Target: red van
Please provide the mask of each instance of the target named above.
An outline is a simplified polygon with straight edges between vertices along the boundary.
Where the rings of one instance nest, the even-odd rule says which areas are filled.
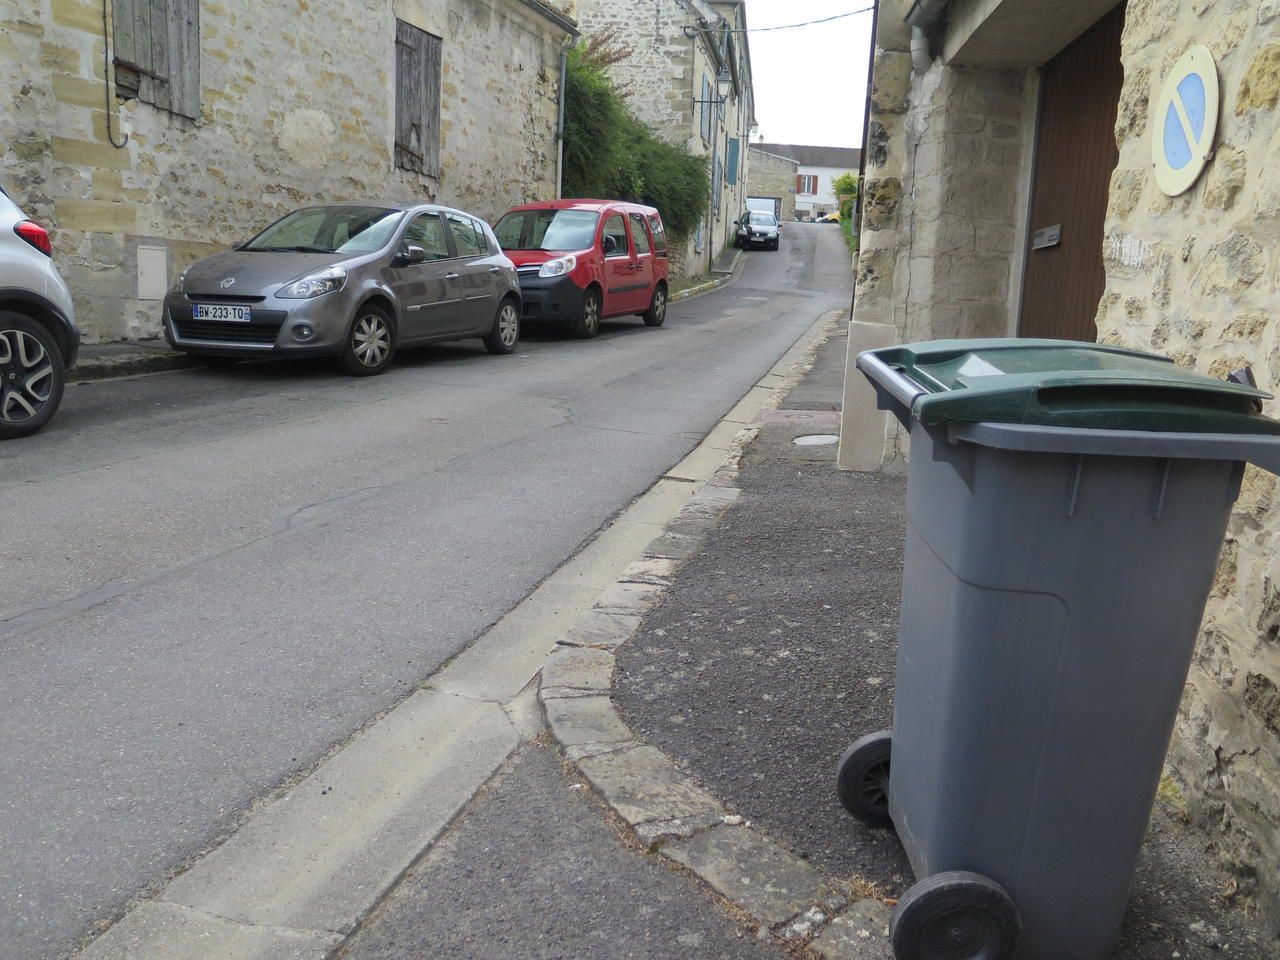
[[[661,326],[667,313],[669,264],[665,230],[656,208],[625,202],[570,199],[518,205],[503,216],[493,228],[504,253],[516,264],[523,303],[523,318],[532,321],[561,321],[578,337],[595,337],[602,319],[631,315],[642,316],[647,326]]]

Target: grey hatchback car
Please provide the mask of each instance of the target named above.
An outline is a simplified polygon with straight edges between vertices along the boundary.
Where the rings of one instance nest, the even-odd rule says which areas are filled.
[[[68,370],[75,364],[80,344],[80,332],[76,326],[71,294],[53,263],[51,235],[39,224],[29,219],[0,186],[0,440],[27,436],[42,428],[51,419],[60,404]]]
[[[480,336],[491,353],[510,354],[519,342],[521,306],[515,267],[501,250],[488,225],[470,214],[443,206],[415,204],[331,204],[297,209],[230,251],[197,261],[178,276],[164,302],[164,333],[173,348],[190,354],[224,358],[333,355],[355,376],[382,373],[400,347]]]

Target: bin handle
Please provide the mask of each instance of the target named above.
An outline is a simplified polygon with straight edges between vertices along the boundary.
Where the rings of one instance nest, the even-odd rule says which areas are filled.
[[[1063,453],[1082,455],[1106,455],[1168,459],[1195,459],[1249,462],[1269,472],[1280,474],[1280,436],[1268,435],[1161,432],[1088,428],[1038,426],[989,422],[956,422],[948,424],[948,437],[952,442],[963,441],[998,449],[1032,452]]]
[[[906,408],[910,412],[916,399],[928,392],[899,371],[891,367],[870,351],[858,354],[856,365],[865,375]]]

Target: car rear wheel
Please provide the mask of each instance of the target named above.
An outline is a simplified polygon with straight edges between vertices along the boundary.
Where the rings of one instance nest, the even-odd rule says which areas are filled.
[[[390,363],[396,349],[394,325],[388,315],[381,308],[366,305],[360,308],[350,330],[342,357],[343,364],[347,372],[356,376],[371,376],[383,372]]]
[[[0,439],[10,439],[29,435],[41,429],[51,418],[60,404],[65,384],[65,368],[61,352],[52,334],[44,327],[24,315],[0,310]]]
[[[660,327],[664,323],[667,310],[668,298],[666,284],[658,283],[654,290],[649,308],[643,315],[644,323],[651,327]]]
[[[584,293],[579,313],[573,325],[572,330],[574,336],[585,339],[594,337],[599,333],[601,304],[599,291],[592,287]]]
[[[486,349],[493,354],[510,354],[517,348],[520,332],[520,311],[513,300],[507,298],[499,307],[492,329],[484,339]]]

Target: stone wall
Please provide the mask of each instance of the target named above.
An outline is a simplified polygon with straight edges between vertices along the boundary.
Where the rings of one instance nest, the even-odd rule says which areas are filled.
[[[56,262],[71,288],[87,340],[159,336],[159,301],[138,299],[137,247],[163,247],[169,278],[194,259],[245,238],[292,207],[331,200],[428,198],[460,206],[491,219],[516,202],[555,195],[559,52],[565,33],[517,0],[394,0],[355,5],[338,0],[313,0],[302,8],[291,0],[205,0],[200,4],[201,116],[192,121],[135,100],[110,99],[112,132],[130,137],[121,150],[108,143],[102,5],[94,0],[0,0],[0,75],[11,94],[0,103],[0,148],[6,186],[21,206],[53,230]],[[437,181],[393,166],[395,16],[443,37],[441,175]]]
[[[1280,184],[1273,169],[1280,142],[1280,3],[1201,0],[1183,4],[1130,0],[1123,38],[1125,81],[1115,130],[1121,157],[1112,179],[1104,253],[1108,282],[1096,317],[1101,341],[1157,351],[1215,378],[1251,363],[1261,387],[1280,390],[1280,329],[1277,325],[1277,269],[1280,264]],[[1280,928],[1280,621],[1280,505],[1274,476],[1250,468],[1233,518],[1172,745],[1169,764],[1197,820],[1217,834],[1217,850],[1243,877],[1242,893],[1255,897],[1274,928]],[[1207,43],[1218,62],[1222,93],[1217,150],[1207,170],[1189,192],[1172,200],[1159,191],[1152,176],[1148,109],[1173,63],[1192,43]],[[1265,411],[1280,417],[1280,403],[1271,401]]]
[[[876,47],[854,314],[855,321],[894,325],[902,342],[937,338],[1003,336],[1009,334],[1016,308],[1013,279],[1021,264],[1015,237],[1019,214],[1017,198],[1025,174],[1023,163],[1032,119],[1025,103],[1026,71],[946,67],[938,60],[924,73],[914,73],[906,50]],[[905,457],[906,436],[892,424],[885,446],[890,462]]]
[[[780,198],[781,202],[780,220],[785,221],[794,221],[796,208],[796,179],[799,167],[797,162],[752,148],[750,152],[750,180],[747,186],[747,196]]]

